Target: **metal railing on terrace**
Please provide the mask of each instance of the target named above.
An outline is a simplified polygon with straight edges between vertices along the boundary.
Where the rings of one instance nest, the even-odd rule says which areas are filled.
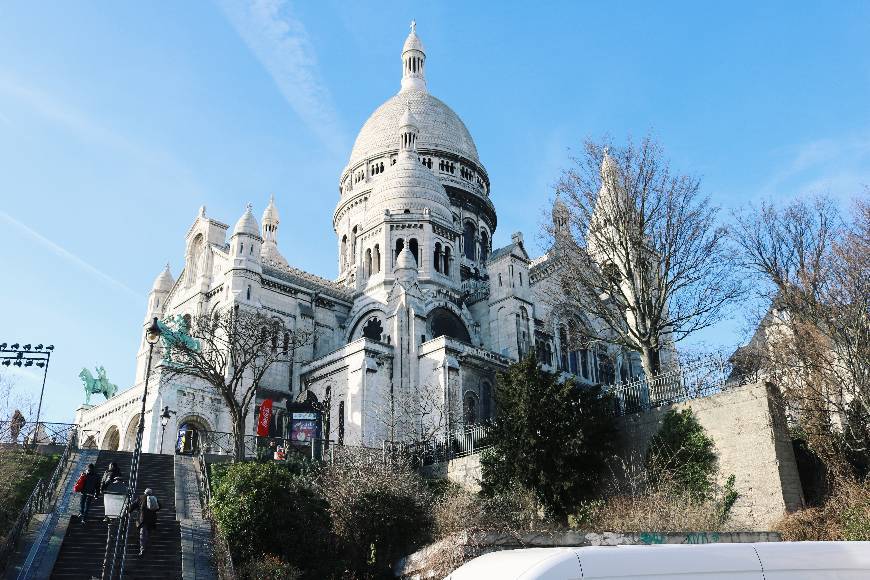
[[[489,428],[485,425],[472,425],[444,434],[438,435],[428,440],[409,443],[390,441],[384,441],[384,460],[394,462],[405,461],[413,467],[418,467],[446,461],[476,453],[492,445],[492,441],[489,437]]]
[[[58,445],[68,445],[69,441],[76,436],[78,428],[76,424],[49,422],[32,423],[17,421],[0,421],[0,445],[7,446]]]
[[[272,458],[274,453],[279,450],[288,456],[295,454],[306,458],[319,460],[324,459],[324,455],[330,453],[331,441],[319,439],[302,442],[280,437],[263,437],[252,435],[241,435],[245,459]],[[200,453],[215,455],[234,455],[235,449],[236,436],[231,432],[208,431],[200,431],[198,444]]]
[[[602,388],[602,394],[609,395],[613,398],[614,414],[618,416],[631,414],[688,400],[705,397],[722,392],[725,388],[740,385],[738,381],[729,380],[732,369],[731,364],[721,356],[715,355],[692,361],[684,362],[675,368],[661,373],[649,380],[642,377],[630,382],[613,384]]]

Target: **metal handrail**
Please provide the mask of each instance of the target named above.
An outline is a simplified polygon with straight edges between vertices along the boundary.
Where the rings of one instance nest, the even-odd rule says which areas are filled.
[[[467,426],[446,434],[437,435],[429,439],[411,443],[391,441],[384,441],[383,447],[384,461],[394,463],[403,461],[414,467],[424,466],[447,461],[477,453],[491,446],[492,442],[487,439],[490,433],[489,427],[484,424]]]
[[[0,444],[17,446],[48,445],[67,445],[71,439],[75,437],[78,429],[78,424],[51,422],[45,422],[31,423],[5,420],[0,422]]]
[[[613,401],[612,413],[617,416],[626,415],[685,401],[709,396],[719,393],[724,389],[738,384],[731,377],[730,364],[720,356],[712,355],[662,372],[650,379],[643,376],[633,381],[616,383],[603,387],[602,395],[611,397]]]

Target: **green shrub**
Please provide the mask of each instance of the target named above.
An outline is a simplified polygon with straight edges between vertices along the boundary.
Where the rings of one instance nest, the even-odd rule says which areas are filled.
[[[593,496],[599,486],[601,476],[613,451],[613,421],[597,389],[580,388],[571,380],[561,381],[556,374],[543,371],[531,356],[509,367],[507,372],[499,376],[495,392],[497,419],[490,432],[494,446],[481,456],[483,494],[491,497],[501,494],[510,494],[519,489],[526,489],[534,493],[541,505],[556,518],[566,518],[582,500]]]
[[[690,408],[679,411],[670,410],[666,413],[662,426],[650,443],[645,462],[651,484],[654,486],[664,481],[675,484],[697,499],[704,499],[710,496],[713,489],[717,467],[717,457],[713,440],[707,435]]]
[[[230,464],[215,488],[211,507],[217,521],[225,535],[234,557],[239,565],[245,565],[262,554],[272,554],[288,564],[305,571],[305,578],[323,578],[327,575],[325,570],[335,561],[330,556],[333,539],[327,503],[312,484],[311,476],[300,472],[299,466],[264,463],[247,462]]]

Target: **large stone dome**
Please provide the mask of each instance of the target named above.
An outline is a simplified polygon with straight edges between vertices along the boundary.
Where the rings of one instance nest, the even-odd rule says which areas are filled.
[[[437,150],[456,154],[466,158],[480,165],[477,149],[471,135],[465,125],[456,113],[442,101],[423,90],[403,90],[378,107],[365,123],[357,137],[352,150],[348,167],[352,167],[366,158],[377,154],[396,149],[396,139],[402,116],[406,110],[410,110],[420,131],[420,136],[416,146],[418,150]]]

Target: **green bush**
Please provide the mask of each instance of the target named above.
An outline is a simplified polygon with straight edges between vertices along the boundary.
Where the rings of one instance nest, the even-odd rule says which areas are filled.
[[[305,571],[305,578],[322,578],[327,576],[327,570],[334,561],[330,556],[333,539],[327,502],[319,495],[305,466],[247,462],[230,464],[222,475],[214,491],[211,508],[217,521],[224,533],[237,564],[245,565],[263,554],[272,554],[288,564]]]
[[[613,454],[614,431],[612,418],[598,389],[578,387],[572,380],[561,381],[556,374],[543,371],[531,356],[511,366],[506,373],[500,375],[495,391],[497,418],[490,433],[495,446],[481,456],[484,495],[512,494],[517,488],[530,490],[546,510],[556,518],[565,519],[582,500],[593,496],[598,488],[609,457]]]
[[[679,411],[670,410],[666,414],[661,428],[651,441],[645,460],[650,482],[653,486],[665,481],[676,485],[693,497],[700,499],[707,499],[713,491],[717,469],[717,457],[713,440],[707,435],[690,408]]]

